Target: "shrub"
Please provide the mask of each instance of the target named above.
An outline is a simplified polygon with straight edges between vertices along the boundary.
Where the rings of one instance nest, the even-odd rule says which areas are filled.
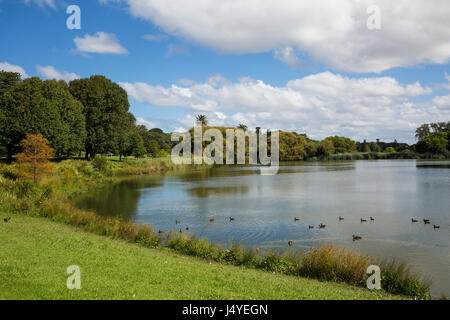
[[[292,257],[283,257],[278,254],[274,253],[269,253],[263,258],[260,267],[267,271],[285,274],[292,275],[298,275],[299,267],[299,261]]]
[[[149,225],[145,224],[140,226],[139,227],[137,233],[135,237],[135,242],[141,245],[148,247],[159,247],[161,243],[160,238],[155,235],[153,230]]]
[[[369,256],[357,252],[349,251],[345,249],[331,245],[327,245],[313,249],[303,256],[300,272],[302,276],[314,278],[325,281],[342,281],[350,284],[359,285],[364,283],[366,279],[366,271],[368,266],[371,265],[373,260]]]
[[[2,176],[7,179],[15,181],[16,180],[19,178],[19,174],[15,167],[14,167],[10,165],[0,164],[0,176]]]
[[[380,264],[381,272],[381,285],[384,290],[393,294],[403,295],[419,299],[430,299],[430,284],[426,281],[424,281],[418,273],[413,273],[409,265],[402,263],[393,260],[389,262],[384,262]]]
[[[30,197],[36,193],[37,192],[37,188],[35,184],[32,181],[28,180],[18,180],[14,185],[14,191],[15,195],[19,198],[26,198]]]
[[[109,162],[105,157],[96,155],[92,161],[92,166],[98,171],[105,173],[110,169]]]

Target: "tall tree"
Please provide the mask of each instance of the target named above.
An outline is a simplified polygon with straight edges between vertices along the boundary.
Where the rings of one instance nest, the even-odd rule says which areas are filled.
[[[56,154],[60,155],[73,151],[77,151],[81,149],[85,136],[84,117],[82,113],[83,106],[72,97],[65,82],[58,82],[54,80],[41,81],[38,77],[26,79],[16,84],[0,96],[0,142],[7,147],[8,158],[20,149],[20,142],[27,133],[41,133],[48,139]]]
[[[128,134],[131,128],[124,125],[129,123],[129,103],[126,91],[117,84],[103,76],[95,75],[89,78],[73,80],[69,84],[70,91],[75,98],[83,104],[84,108],[83,112],[86,118],[86,126],[87,136],[85,144],[86,158],[92,157],[97,153],[120,153],[120,145],[122,137]]]

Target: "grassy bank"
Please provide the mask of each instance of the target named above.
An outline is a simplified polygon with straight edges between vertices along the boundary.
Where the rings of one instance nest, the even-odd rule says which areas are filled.
[[[316,248],[306,253],[297,252],[288,255],[266,252],[257,253],[252,249],[233,244],[226,248],[209,242],[205,239],[198,239],[193,235],[175,232],[164,234],[157,233],[149,226],[113,218],[102,217],[94,213],[74,208],[67,200],[74,196],[106,184],[120,181],[120,176],[142,174],[162,173],[172,170],[179,170],[181,167],[175,167],[166,159],[147,159],[122,162],[115,162],[100,158],[91,162],[70,160],[58,163],[53,174],[36,184],[18,177],[14,167],[4,165],[0,166],[0,211],[8,215],[46,218],[53,221],[76,227],[79,231],[85,231],[108,238],[124,240],[132,244],[154,249],[168,248],[175,252],[204,259],[210,262],[245,267],[252,272],[256,269],[268,272],[306,278],[312,278],[333,282],[344,282],[351,285],[364,287],[367,277],[366,270],[368,266],[376,262],[369,256],[331,246]],[[410,273],[407,268],[399,267],[397,263],[382,267],[383,288],[391,293],[405,295],[416,298],[425,299],[429,297],[429,286],[423,283],[420,278]]]
[[[76,228],[49,221],[48,219],[28,217],[23,215],[14,215],[9,223],[0,222],[0,257],[0,299],[396,299],[400,297],[343,284],[294,277],[216,263],[209,263],[199,259],[178,254],[169,249],[146,249],[136,245],[84,232]],[[81,290],[68,290],[66,286],[67,275],[66,270],[69,265],[78,265],[81,269]],[[0,212],[0,218],[5,218],[5,214]]]

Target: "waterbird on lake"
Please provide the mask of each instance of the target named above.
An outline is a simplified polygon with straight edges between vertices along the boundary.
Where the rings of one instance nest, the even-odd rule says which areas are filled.
[[[433,225],[434,229],[440,229],[440,226],[436,225]]]
[[[293,244],[293,242],[292,241],[288,241],[288,244],[291,248]]]
[[[208,222],[213,223],[215,220],[215,218],[212,218],[208,220],[210,221]]]
[[[319,229],[322,229],[326,227],[326,224],[325,226],[322,222],[319,226]]]
[[[363,238],[361,236],[353,235],[352,236],[353,241],[360,240]]]
[[[423,219],[425,225],[426,224],[430,224],[430,220],[428,219]]]
[[[184,229],[188,231],[189,229],[189,227],[187,227]]]
[[[419,221],[413,218],[411,219],[412,223],[416,223]]]
[[[343,221],[345,219],[343,217],[339,216],[339,221]]]
[[[11,219],[11,217],[7,218],[5,218],[3,219],[5,223],[9,222]]]
[[[366,222],[367,222],[367,220],[362,218],[360,219],[361,221],[361,223]]]
[[[370,217],[370,221],[374,221],[376,220],[372,217]]]
[[[229,221],[234,221],[235,219],[236,218],[230,217],[229,216]]]
[[[299,218],[294,217],[294,221],[296,222],[300,220]]]
[[[314,227],[315,226],[309,225],[309,229],[313,229]]]
[[[159,234],[163,234],[164,232],[161,230],[158,231]]]

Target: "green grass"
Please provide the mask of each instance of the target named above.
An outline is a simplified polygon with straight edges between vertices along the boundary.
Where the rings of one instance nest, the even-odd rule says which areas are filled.
[[[120,240],[100,236],[85,232],[73,227],[53,222],[47,219],[14,214],[10,222],[4,224],[3,219],[7,215],[0,212],[0,299],[397,299],[401,297],[340,283],[328,282],[270,273],[264,271],[215,263],[179,254],[167,249],[149,249]],[[66,285],[67,276],[66,269],[70,265],[78,265],[81,269],[82,290],[67,290]]]

